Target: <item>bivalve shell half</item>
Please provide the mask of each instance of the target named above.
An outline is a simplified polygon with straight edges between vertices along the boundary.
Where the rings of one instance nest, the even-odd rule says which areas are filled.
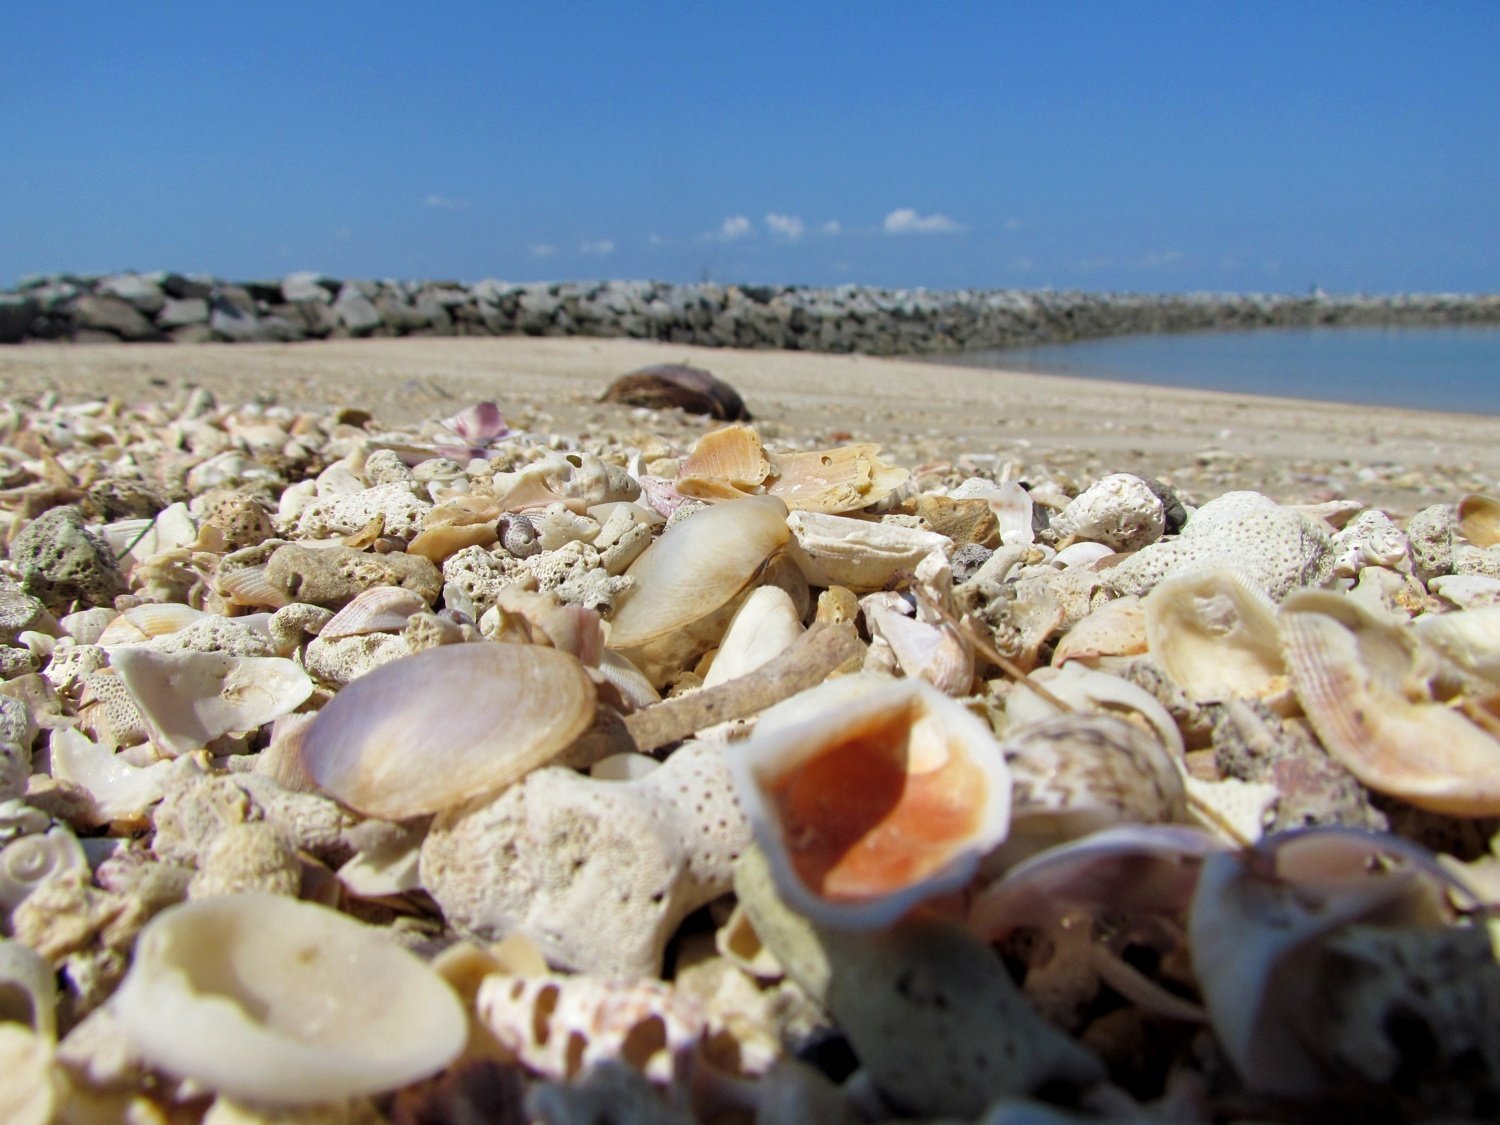
[[[1325,749],[1368,787],[1426,809],[1454,816],[1480,817],[1500,814],[1500,742],[1461,714],[1439,703],[1411,699],[1408,694],[1417,683],[1409,639],[1394,626],[1382,627],[1378,621],[1340,612],[1350,600],[1332,594],[1304,593],[1290,597],[1280,613],[1286,658],[1297,697]]]
[[[1475,494],[1466,496],[1460,501],[1457,511],[1457,531],[1472,545],[1481,548],[1486,548],[1500,544],[1500,500],[1484,495]]]
[[[730,756],[736,787],[786,903],[813,920],[846,928],[875,928],[891,923],[920,901],[962,885],[974,871],[981,856],[1005,838],[1009,825],[1011,782],[1003,754],[983,721],[924,682],[860,676],[833,681],[796,696],[766,713],[744,749]]]
[[[304,1105],[392,1090],[438,1071],[459,1055],[468,1036],[467,1018],[452,989],[423,962],[379,932],[327,908],[275,895],[254,893],[202,899],[169,908],[151,921],[139,935],[130,971],[111,1002],[114,1015],[135,1049],[157,1068],[229,1096],[274,1105]]]
[[[918,564],[935,549],[950,555],[954,545],[948,537],[916,528],[817,512],[797,511],[786,519],[794,540],[787,552],[813,587],[845,586],[856,593],[867,593],[908,584]]]
[[[635,585],[612,616],[608,647],[615,649],[634,648],[679,630],[720,609],[751,584],[770,558],[788,542],[787,507],[779,499],[761,496],[721,502],[667,529],[625,572]]]
[[[399,586],[377,586],[363,590],[333,616],[323,627],[318,635],[326,639],[380,632],[399,632],[405,628],[410,617],[427,609],[427,602],[420,595]]]
[[[494,793],[550,761],[592,723],[595,707],[594,688],[582,664],[568,653],[539,645],[486,642],[437,646],[400,659],[365,674],[344,688],[320,711],[303,738],[301,754],[305,770],[321,789],[362,814],[397,820],[425,815]]]
[[[1227,567],[1185,573],[1159,583],[1144,599],[1144,625],[1150,653],[1173,680],[1197,703],[1218,702],[1230,697],[1259,697],[1284,688],[1284,668],[1275,606],[1266,595],[1241,574]]]

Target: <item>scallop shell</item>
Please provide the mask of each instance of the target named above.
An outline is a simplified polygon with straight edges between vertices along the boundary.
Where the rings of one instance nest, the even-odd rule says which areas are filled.
[[[608,645],[614,649],[634,648],[682,629],[721,608],[749,586],[769,560],[788,541],[785,504],[773,497],[751,497],[717,504],[667,529],[625,572],[635,583],[612,617]]]
[[[411,615],[427,610],[427,602],[420,596],[399,586],[376,586],[361,591],[330,619],[319,632],[319,636],[326,639],[379,632],[399,632],[404,629]]]
[[[1008,828],[1011,781],[1000,750],[984,722],[924,682],[860,676],[837,680],[803,693],[765,713],[747,745],[731,758],[736,787],[786,902],[807,917],[841,927],[875,928],[893,921],[920,901],[961,885],[973,873],[980,857],[1004,839]]]
[[[1461,714],[1439,703],[1413,700],[1410,695],[1421,682],[1411,639],[1394,626],[1385,626],[1340,595],[1306,592],[1289,597],[1280,614],[1286,657],[1296,695],[1324,747],[1366,786],[1426,809],[1455,816],[1500,815],[1500,742]]]
[[[1152,659],[1197,703],[1210,703],[1233,697],[1265,696],[1284,686],[1284,668],[1275,606],[1264,593],[1234,569],[1218,568],[1182,574],[1159,583],[1144,599],[1144,624]]]
[[[221,652],[193,652],[161,653],[130,646],[114,650],[110,661],[126,686],[154,742],[174,755],[188,754],[227,732],[252,730],[296,709],[312,694],[313,682],[300,666],[286,658],[236,656]]]
[[[68,871],[88,872],[88,864],[80,843],[71,831],[58,827],[43,834],[22,836],[0,849],[0,907],[7,911],[13,910],[45,881]]]
[[[319,713],[302,738],[302,762],[318,787],[364,815],[402,820],[431,813],[492,794],[554,758],[591,724],[594,714],[594,690],[583,666],[571,655],[545,646],[481,643],[438,646],[395,661],[363,675],[339,692]]]
[[[953,540],[935,533],[901,525],[818,512],[798,511],[786,518],[794,540],[787,552],[813,587],[844,586],[858,594],[907,585],[921,560],[935,550],[951,555]]]
[[[155,1068],[229,1096],[272,1105],[305,1105],[388,1091],[436,1072],[458,1056],[468,1036],[466,1015],[449,986],[420,960],[381,933],[325,907],[270,894],[250,893],[202,899],[169,908],[150,921],[137,939],[131,968],[110,1004],[132,1046]]]
[[[1457,513],[1457,530],[1472,546],[1486,548],[1500,544],[1500,500],[1485,495],[1473,494],[1464,497],[1459,503]]]

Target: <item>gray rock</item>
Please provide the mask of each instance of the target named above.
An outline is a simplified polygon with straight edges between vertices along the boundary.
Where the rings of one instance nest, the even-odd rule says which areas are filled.
[[[346,284],[341,291],[333,306],[338,321],[351,335],[364,336],[382,326],[381,314],[370,299],[353,286]]]
[[[166,298],[158,284],[150,279],[137,274],[125,274],[106,278],[97,286],[95,293],[118,297],[149,316],[154,314],[162,308]]]
[[[384,296],[376,300],[375,305],[383,323],[397,333],[404,334],[427,328],[433,322],[422,310],[392,296]]]
[[[226,308],[243,316],[252,317],[258,315],[259,309],[256,300],[246,287],[238,285],[218,285],[215,290],[213,304],[214,308]]]
[[[155,319],[158,327],[165,329],[179,328],[191,325],[208,323],[210,311],[208,301],[202,297],[190,298],[167,298]]]
[[[145,315],[126,301],[114,296],[85,295],[80,297],[72,304],[72,316],[76,329],[106,332],[122,340],[137,341],[160,339],[161,333]]]
[[[442,588],[442,575],[436,565],[421,556],[399,553],[380,555],[344,547],[309,548],[298,544],[287,544],[276,549],[266,564],[265,580],[293,600],[336,610],[341,608],[362,590],[379,585],[396,585],[415,592],[430,604],[435,601]]]
[[[261,342],[270,338],[258,317],[251,313],[245,313],[234,306],[216,299],[210,314],[209,325],[216,338],[233,342]]]
[[[281,280],[281,291],[283,300],[287,302],[311,302],[321,304],[331,304],[339,288],[338,281],[313,272],[297,272],[289,275]]]
[[[0,296],[0,343],[17,343],[29,334],[29,330],[41,311],[39,303],[33,297],[7,294]]]
[[[64,506],[50,510],[28,524],[17,537],[11,549],[11,561],[21,575],[23,589],[55,612],[72,612],[75,602],[85,606],[110,606],[116,595],[126,593],[127,587],[110,547],[103,537],[87,529],[84,513],[78,507]]]
[[[208,298],[213,295],[214,285],[212,279],[188,278],[178,274],[168,273],[162,276],[159,283],[163,292],[170,297],[179,299]]]

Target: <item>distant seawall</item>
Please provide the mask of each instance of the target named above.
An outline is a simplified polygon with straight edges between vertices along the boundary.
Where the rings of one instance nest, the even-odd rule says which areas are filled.
[[[630,337],[686,344],[873,354],[937,354],[1141,333],[1332,325],[1443,325],[1500,323],[1500,295],[1301,296],[1200,294],[1158,295],[1064,291],[899,289],[658,283],[643,281],[537,283],[343,280],[302,272],[277,281],[229,282],[207,277],[156,273],[89,277],[64,276],[30,279],[0,297],[0,342],[290,342],[310,339],[409,335]]]

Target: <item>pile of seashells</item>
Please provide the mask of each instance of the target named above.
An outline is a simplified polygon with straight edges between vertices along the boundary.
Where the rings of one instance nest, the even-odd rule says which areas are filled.
[[[869,444],[774,450],[746,423],[705,432],[689,450],[652,437],[584,441],[510,431],[492,403],[408,433],[383,432],[357,411],[321,418],[268,407],[222,408],[200,391],[173,407],[46,401],[0,405],[0,486],[7,551],[0,589],[0,1112],[4,1122],[872,1121],[905,1118],[987,1121],[1494,1118],[1500,1104],[1500,502],[1475,494],[1397,520],[1348,500],[1301,507],[1239,491],[1195,505],[1165,484],[1119,473],[1071,490],[1041,470],[992,479],[940,464],[902,470]]]

